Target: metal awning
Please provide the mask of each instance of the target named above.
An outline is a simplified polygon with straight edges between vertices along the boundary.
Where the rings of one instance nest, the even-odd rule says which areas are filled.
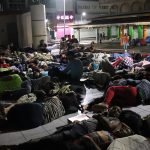
[[[118,26],[121,25],[150,25],[150,12],[146,12],[142,13],[130,14],[126,14],[111,16],[104,16],[91,19],[91,22],[90,23],[84,24],[72,25],[72,27],[76,29],[83,28],[91,28],[89,27],[95,28],[107,26],[118,25]]]

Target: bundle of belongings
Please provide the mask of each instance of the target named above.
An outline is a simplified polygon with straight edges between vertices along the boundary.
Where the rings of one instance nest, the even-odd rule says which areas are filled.
[[[68,123],[55,129],[53,133],[42,138],[16,145],[10,145],[0,146],[0,148],[16,150],[35,149],[37,150],[46,149],[84,150],[96,150],[127,149],[149,149],[150,145],[148,139],[150,135],[150,116],[148,115],[144,118],[139,114],[131,110],[123,110],[127,107],[150,104],[150,79],[149,75],[150,67],[149,59],[146,60],[147,63],[140,57],[128,55],[107,55],[102,53],[98,56],[93,52],[89,52],[88,57],[84,57],[87,55],[83,48],[76,48],[71,45],[67,48],[68,45],[64,45],[59,54],[54,56],[49,52],[45,54],[39,52],[14,54],[12,60],[7,59],[5,58],[8,64],[7,66],[2,60],[0,78],[0,128],[1,132],[5,132],[31,129],[50,123],[59,118],[66,115],[80,112],[86,115],[86,119],[77,120]],[[83,106],[86,93],[85,88],[94,88],[103,93],[102,97],[93,98],[87,106]],[[85,81],[80,80],[84,74],[88,73]],[[14,65],[13,61],[14,59],[16,63]],[[89,111],[92,115],[88,115]],[[93,84],[93,87],[88,85]]]
[[[111,107],[110,110],[104,113],[97,114],[90,118],[86,120],[80,121],[76,121],[67,125],[66,125],[59,127],[55,133],[46,137],[38,139],[39,140],[31,141],[15,146],[7,146],[4,148],[10,148],[14,150],[23,149],[39,149],[39,150],[44,146],[45,149],[49,149],[49,147],[55,147],[55,149],[65,149],[69,150],[74,149],[86,149],[93,150],[123,148],[126,150],[131,149],[129,148],[136,149],[139,145],[141,149],[145,149],[150,147],[150,144],[147,137],[147,134],[149,138],[150,129],[148,132],[148,128],[144,128],[146,127],[145,121],[150,120],[149,116],[147,119],[143,120],[141,118],[138,114],[132,111],[126,110],[122,110],[118,107]],[[119,143],[120,147],[118,147],[117,143]],[[130,145],[125,145],[128,143]],[[143,132],[147,132],[146,134]],[[133,138],[133,143],[132,141]],[[121,143],[119,142],[122,141]]]

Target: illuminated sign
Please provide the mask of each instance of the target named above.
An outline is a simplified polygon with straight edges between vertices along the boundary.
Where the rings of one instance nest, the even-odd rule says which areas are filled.
[[[73,22],[74,18],[74,13],[71,11],[66,11],[65,14],[65,18],[66,24],[68,22],[69,23]],[[64,19],[64,12],[60,11],[62,12],[57,12],[56,17],[57,23],[63,23]]]
[[[74,18],[73,15],[66,15],[65,18],[65,20],[72,20]],[[56,20],[64,20],[64,16],[62,15],[60,16],[59,14],[56,18],[58,19]]]

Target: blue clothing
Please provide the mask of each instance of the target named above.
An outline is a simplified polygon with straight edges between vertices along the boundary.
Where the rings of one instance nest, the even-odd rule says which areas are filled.
[[[18,104],[11,108],[8,113],[7,116],[8,122],[9,124],[17,129],[29,129],[37,127],[44,124],[43,109],[42,105],[37,103],[27,103],[23,104]]]
[[[123,53],[115,53],[111,54],[111,58],[112,57],[115,59],[119,57],[124,57],[122,58],[126,57],[130,57],[130,54],[127,52]]]
[[[83,73],[83,66],[81,60],[76,58],[77,59],[70,60],[70,61],[67,66],[63,72],[64,73],[68,75],[70,75],[71,78],[76,80],[80,80],[81,77]]]
[[[48,71],[43,71],[41,72],[42,78],[44,76],[48,76]]]

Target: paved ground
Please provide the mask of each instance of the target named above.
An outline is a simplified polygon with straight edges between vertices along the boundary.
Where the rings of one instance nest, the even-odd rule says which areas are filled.
[[[122,46],[120,46],[120,42],[118,41],[110,41],[106,40],[108,41],[104,41],[101,43],[96,44],[96,48],[102,51],[111,52],[109,51],[114,52],[122,52],[124,51]],[[137,47],[139,46],[133,47],[129,47],[128,51],[131,53],[133,52],[140,53],[138,52],[143,53],[150,53],[150,45],[146,45],[148,46],[143,46]],[[89,41],[87,42],[85,43],[88,44],[91,42]]]
[[[51,122],[39,127],[28,130],[21,131],[15,132],[4,133],[0,133],[0,146],[5,145],[16,145],[27,142],[31,140],[36,140],[43,137],[53,134],[56,130],[57,127],[63,126],[67,124],[68,124],[68,118],[73,117],[81,113],[79,112],[77,112],[75,113],[63,116]],[[102,96],[103,94],[102,90],[101,92],[94,88],[88,88],[86,85],[85,87],[86,91],[86,95],[82,103],[85,105],[89,103],[94,99]],[[1,146],[0,149],[1,150]]]
[[[101,50],[105,51],[109,51],[120,52],[124,51],[122,45],[121,47],[119,42],[108,42],[110,41],[103,43],[98,43],[96,47]],[[129,47],[128,51],[132,53],[134,52],[139,53],[139,52],[142,53],[150,53],[150,45],[146,45],[148,46],[143,46],[137,47],[139,46],[133,47]]]

